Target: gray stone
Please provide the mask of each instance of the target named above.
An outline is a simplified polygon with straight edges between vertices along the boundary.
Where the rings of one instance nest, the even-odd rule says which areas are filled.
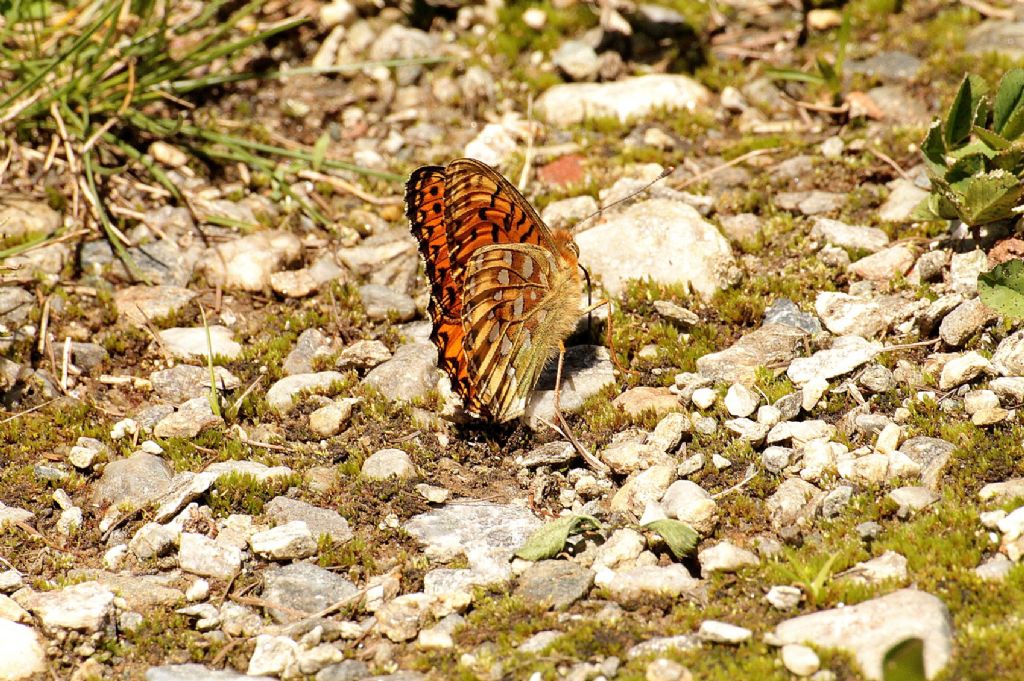
[[[26,323],[33,308],[37,303],[36,297],[23,288],[12,286],[1,286],[0,291],[0,322],[10,330],[17,328]]]
[[[978,494],[979,498],[983,501],[992,501],[996,503],[1002,503],[1020,499],[1024,499],[1024,478],[1014,478],[1005,481],[987,484],[982,487]]]
[[[601,279],[603,285],[610,295],[617,296],[623,292],[627,281],[637,278],[639,273],[655,282],[683,286],[708,299],[726,285],[728,271],[735,263],[728,241],[692,207],[679,201],[656,198],[632,204],[575,237],[580,253],[580,263]],[[646,229],[637,232],[635,224],[644,224]],[[546,95],[560,86],[547,90]]]
[[[234,340],[232,331],[227,327],[220,325],[212,325],[207,328],[201,327],[186,328],[182,327],[164,329],[158,333],[160,340],[161,346],[175,356],[186,359],[207,359],[210,348],[214,357],[222,357],[229,360],[237,359],[242,351],[242,346]]]
[[[977,279],[979,274],[989,269],[987,253],[979,249],[963,253],[952,253],[950,267],[950,279],[949,284],[952,291],[967,296],[973,296],[977,294]]]
[[[299,336],[294,347],[289,353],[281,367],[286,375],[308,374],[315,372],[314,361],[318,356],[329,354],[331,341],[323,332],[315,328],[310,328],[303,331]]]
[[[374,480],[383,480],[393,477],[403,480],[417,476],[416,467],[407,453],[399,449],[389,448],[377,451],[364,461],[361,468],[361,473],[364,477]]]
[[[814,379],[829,379],[849,373],[871,360],[881,352],[884,346],[878,342],[869,342],[858,335],[837,337],[833,342],[831,348],[814,353],[811,357],[793,359],[787,371],[787,376],[798,386],[803,385]]]
[[[760,235],[762,228],[762,220],[757,215],[750,213],[742,213],[742,214],[719,217],[719,224],[724,235],[731,241],[735,243],[746,244],[752,243]]]
[[[422,55],[439,53],[441,47],[438,36],[428,32],[391,23],[382,33],[375,32],[369,47],[369,57],[373,60],[390,60],[397,59],[413,61]],[[424,69],[424,65],[409,63],[396,68],[394,76],[396,81],[401,86],[412,85],[419,78]]]
[[[995,52],[1014,60],[1024,57],[1024,23],[1018,21],[998,19],[989,19],[982,22],[968,32],[966,46],[966,51],[974,53],[982,53]]]
[[[644,566],[622,571],[603,570],[596,574],[594,583],[607,591],[611,600],[624,605],[631,605],[654,600],[665,600],[673,602],[682,597],[696,598],[701,588],[701,582],[690,575],[684,566],[677,564],[672,564],[665,566]]]
[[[839,515],[849,503],[853,494],[853,487],[846,485],[840,485],[828,493],[823,499],[821,509],[822,516],[826,518],[833,518]]]
[[[306,523],[300,520],[294,520],[267,530],[253,533],[249,538],[249,544],[254,553],[268,559],[279,561],[301,559],[314,555],[317,551],[317,543]]]
[[[186,365],[178,365],[172,368],[153,372],[150,377],[154,392],[162,399],[172,403],[177,404],[196,397],[206,397],[209,393],[211,381],[209,368],[205,367]],[[214,366],[214,372],[217,389],[221,391],[231,391],[240,386],[240,380],[229,371],[221,366]]]
[[[632,118],[642,117],[657,109],[673,110],[682,109],[694,110],[705,106],[710,100],[710,93],[704,86],[683,75],[653,74],[600,84],[561,84],[548,88],[535,103],[535,112],[549,123],[561,127],[578,123],[588,118],[613,116],[624,122]]]
[[[697,314],[670,301],[658,300],[653,303],[654,309],[660,316],[682,328],[690,328],[696,325],[700,322],[700,318]]]
[[[326,570],[308,562],[296,562],[280,567],[270,568],[263,573],[263,584],[262,599],[283,607],[268,609],[274,620],[281,623],[287,623],[303,618],[296,611],[301,611],[312,615],[339,601],[354,596],[358,590],[356,586],[342,576]]]
[[[331,665],[321,670],[316,674],[315,681],[358,681],[370,676],[370,672],[366,663],[360,660],[348,659],[339,663]]]
[[[376,340],[361,340],[353,343],[341,351],[336,361],[336,366],[339,370],[354,369],[361,370],[374,368],[391,358],[392,354],[385,344]]]
[[[388,399],[399,401],[409,401],[426,396],[429,391],[436,390],[441,373],[437,368],[437,350],[433,344],[414,342],[399,346],[392,358],[384,362],[369,372],[363,380],[363,383],[376,389]]]
[[[262,291],[270,289],[270,276],[300,258],[302,245],[298,237],[290,232],[282,230],[266,230],[216,245],[207,251],[197,265],[198,270],[204,274],[209,285],[218,286],[226,290]]]
[[[104,630],[113,620],[115,594],[95,581],[86,581],[56,590],[44,592],[31,592],[17,598],[20,605],[35,615],[46,632],[55,633],[60,630],[76,630],[89,634]]]
[[[707,642],[737,644],[747,641],[752,637],[753,632],[749,629],[728,623],[714,620],[706,620],[701,623],[698,632],[698,637],[702,640]]]
[[[685,652],[695,650],[701,647],[700,639],[695,634],[685,634],[675,636],[654,638],[634,645],[628,650],[626,656],[630,659],[675,652]]]
[[[998,553],[987,559],[975,568],[975,574],[984,581],[1001,582],[1005,580],[1015,563],[1001,553]]]
[[[902,518],[907,518],[913,513],[924,509],[938,501],[940,497],[937,493],[925,487],[911,486],[904,486],[891,491],[888,496],[899,505],[898,515]]]
[[[917,279],[921,282],[930,282],[942,280],[944,270],[949,260],[949,255],[947,251],[943,249],[937,249],[937,250],[926,252],[919,257],[914,269],[911,274],[912,279],[916,273]]]
[[[897,244],[860,259],[850,264],[846,269],[851,273],[863,279],[882,282],[887,282],[897,277],[901,277],[909,271],[915,262],[915,253],[910,247],[904,244]]]
[[[698,554],[698,560],[700,564],[702,577],[708,577],[714,572],[736,572],[744,567],[760,565],[760,560],[757,555],[750,551],[741,548],[729,542],[722,542],[701,550]]]
[[[948,609],[939,599],[929,594],[912,589],[902,589],[885,596],[850,606],[821,611],[784,621],[777,626],[774,632],[775,639],[781,644],[798,643],[843,650],[852,655],[868,679],[882,680],[882,660],[892,646],[910,637],[921,638],[924,642],[924,657],[926,677],[931,679],[944,668],[952,656],[953,635],[951,618]]]
[[[782,472],[789,464],[793,451],[788,448],[776,446],[772,446],[766,448],[761,455],[762,464],[768,472],[777,474]]]
[[[179,566],[183,571],[205,577],[212,577],[223,580],[229,580],[241,570],[242,552],[236,547],[223,545],[202,534],[187,532],[182,532],[180,538],[178,561]]]
[[[223,417],[213,414],[208,395],[188,400],[181,404],[177,410],[161,419],[153,428],[154,435],[160,438],[171,438],[175,437],[188,438],[194,437],[207,428],[223,425]]]
[[[907,81],[913,79],[918,73],[922,66],[922,61],[911,54],[900,51],[883,51],[862,60],[848,60],[844,66],[848,73],[861,73],[880,78],[892,80]]]
[[[755,382],[757,368],[788,363],[797,356],[806,332],[798,328],[782,324],[766,324],[760,328],[744,336],[732,346],[724,350],[706,355],[697,359],[697,370],[705,377],[729,383],[740,382],[751,385]]]
[[[907,578],[908,574],[906,558],[900,554],[890,550],[872,559],[858,563],[847,570],[842,574],[842,579],[861,584],[879,584],[889,581],[904,582]]]
[[[781,324],[793,326],[813,335],[822,331],[821,323],[814,315],[802,312],[794,302],[786,298],[778,298],[765,311],[764,324]]]
[[[81,369],[88,372],[98,367],[110,357],[104,347],[95,343],[81,342],[72,342],[71,346],[72,358],[72,362]]]
[[[637,517],[641,516],[648,505],[661,499],[675,478],[675,466],[666,464],[658,464],[631,476],[626,480],[612,498],[609,507],[614,511],[631,513]]]
[[[581,345],[567,348],[564,361],[560,400],[560,407],[564,413],[570,413],[578,410],[585,401],[616,381],[614,366],[607,348],[601,346]],[[533,391],[528,398],[523,417],[528,426],[535,429],[541,427],[543,421],[554,422],[554,386],[557,366],[555,361],[550,361],[542,374]]]
[[[912,316],[918,306],[917,302],[906,300],[898,296],[858,296],[842,293],[825,291],[818,294],[815,303],[816,312],[828,330],[837,335],[857,335],[866,338],[873,338]]]
[[[888,245],[889,239],[885,232],[878,228],[856,225],[849,225],[837,220],[825,218],[816,218],[811,233],[812,237],[819,239],[827,243],[847,249],[874,253],[880,251]]]
[[[791,526],[802,520],[806,522],[812,519],[824,499],[825,493],[810,483],[798,478],[791,478],[784,481],[768,499],[766,503],[772,525],[776,530]]]
[[[553,64],[573,80],[578,81],[584,81],[591,80],[596,77],[599,65],[597,52],[588,44],[577,40],[569,40],[562,43],[556,51],[552,53],[551,58]]]
[[[868,393],[882,394],[896,388],[896,382],[892,371],[880,364],[873,364],[866,367],[857,378],[858,385]]]
[[[869,89],[866,95],[882,113],[885,119],[907,125],[926,125],[931,119],[931,114],[921,98],[915,94],[911,93],[902,85],[886,85]]]
[[[282,415],[290,412],[296,406],[296,397],[302,393],[324,394],[331,391],[333,386],[340,383],[344,380],[344,375],[335,371],[326,371],[317,373],[299,374],[285,377],[277,381],[267,390],[266,397],[267,402],[271,409]]]
[[[978,298],[972,298],[961,303],[944,317],[939,327],[939,335],[946,344],[954,348],[960,348],[972,336],[981,331],[984,327],[998,318],[998,314],[986,305]]]
[[[404,322],[413,319],[416,315],[416,304],[410,296],[379,284],[367,284],[359,288],[359,293],[362,304],[369,319],[380,321],[395,320]]]
[[[569,441],[553,441],[535,448],[528,452],[518,464],[524,468],[536,468],[540,466],[553,466],[557,467],[566,465],[576,457],[575,447]]]
[[[126,459],[122,459],[108,463],[93,490],[93,502],[98,505],[118,506],[126,503],[135,508],[141,508],[167,491],[172,480],[172,469],[162,458],[143,452],[137,452]]]
[[[525,601],[548,609],[563,610],[585,596],[593,584],[594,572],[571,561],[559,560],[545,560],[533,563],[520,577],[519,584],[514,593]]]
[[[809,420],[807,421],[784,421],[779,423],[771,429],[766,439],[769,444],[777,444],[791,442],[798,448],[810,441],[822,438],[830,439],[838,433],[836,427],[821,420]]]
[[[229,669],[219,670],[210,669],[202,665],[194,663],[170,665],[151,667],[145,672],[145,681],[275,681],[273,676],[252,676]]]
[[[462,554],[469,558],[471,566],[479,559],[508,562],[511,557],[543,523],[527,509],[520,506],[461,500],[413,517],[403,525],[408,533],[427,546],[427,556],[447,556],[452,557]]]
[[[838,212],[845,204],[846,198],[845,194],[817,190],[801,192],[780,192],[774,196],[775,203],[780,209],[790,211],[809,216]]]
[[[919,188],[913,181],[899,178],[889,183],[890,192],[884,203],[878,208],[878,216],[882,221],[901,223],[911,221],[915,209],[929,194],[926,190]]]
[[[1004,338],[998,345],[992,356],[992,365],[1002,376],[1024,376],[1024,330],[1020,330]]]
[[[272,522],[281,524],[297,520],[304,521],[315,539],[325,535],[330,536],[335,543],[342,543],[352,538],[353,534],[347,520],[334,510],[318,507],[303,501],[282,496],[277,496],[264,506],[264,513]]]
[[[347,427],[352,415],[354,405],[359,402],[361,398],[341,398],[315,410],[309,415],[309,426],[312,431],[322,437],[330,437],[337,434]]]

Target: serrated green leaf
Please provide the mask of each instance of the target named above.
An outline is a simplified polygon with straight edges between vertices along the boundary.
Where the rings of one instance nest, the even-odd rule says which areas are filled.
[[[993,170],[1003,170],[1018,175],[1022,168],[1022,160],[1024,160],[1024,143],[1013,143],[1009,148],[1002,150],[990,159],[989,164]]]
[[[566,515],[546,524],[533,533],[515,555],[524,560],[536,561],[556,556],[564,547],[570,535],[590,529],[598,530],[602,527],[597,519],[588,515]]]
[[[938,200],[942,198],[934,194],[930,194],[921,200],[913,210],[909,219],[916,221],[929,221],[949,219],[956,216],[947,217],[939,213]]]
[[[903,641],[890,648],[883,659],[883,681],[926,681],[924,662],[924,640],[914,637]]]
[[[1001,80],[995,99],[993,110],[993,128],[996,133],[1003,134],[1003,129],[1016,109],[1024,109],[1024,69],[1010,69]]]
[[[668,519],[662,519],[649,522],[643,527],[657,533],[664,541],[676,558],[681,559],[693,552],[699,539],[699,535],[688,525],[678,520]]]
[[[965,77],[960,86],[948,112],[944,127],[946,148],[950,148],[958,145],[967,138],[970,132],[974,116],[972,104],[972,82],[969,77]]]
[[[984,128],[988,123],[992,109],[990,101],[987,96],[981,96],[974,102],[973,107],[974,114],[972,126]]]
[[[982,302],[1003,316],[1018,318],[1024,318],[1024,260],[1016,259],[1002,263],[990,271],[980,274],[978,278],[978,290]]]
[[[1007,149],[1012,143],[993,131],[975,125],[972,130],[977,137],[988,146],[993,149],[999,151]]]
[[[945,179],[952,184],[960,181],[983,173],[987,170],[985,164],[986,158],[984,155],[975,152],[955,159],[953,163],[948,168],[945,174]]]
[[[945,167],[946,147],[944,141],[942,126],[941,121],[936,119],[930,127],[922,143],[921,148],[922,153],[931,171],[935,174],[943,174]]]
[[[961,146],[954,150],[949,151],[948,158],[959,159],[974,155],[979,155],[987,158],[995,155],[996,151],[983,142],[979,140],[977,141],[972,141]]]
[[[1010,113],[1008,118],[999,132],[1005,139],[1014,140],[1020,138],[1024,130],[1024,107],[1017,107]]]
[[[962,196],[961,202],[954,201],[962,219],[967,225],[972,227],[1003,219],[1013,217],[1012,209],[1017,205],[1024,191],[1020,181],[1013,174],[999,170],[970,177],[949,185],[954,195]]]

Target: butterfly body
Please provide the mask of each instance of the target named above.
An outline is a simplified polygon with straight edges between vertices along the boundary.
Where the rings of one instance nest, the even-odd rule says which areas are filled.
[[[406,203],[412,231],[418,242],[431,288],[430,314],[433,324],[432,339],[439,349],[439,361],[471,415],[502,423],[522,415],[528,396],[545,365],[573,329],[581,312],[582,281],[578,269],[578,250],[570,232],[548,228],[523,196],[503,177],[487,165],[471,159],[459,159],[446,166],[425,166],[414,171],[407,184]]]

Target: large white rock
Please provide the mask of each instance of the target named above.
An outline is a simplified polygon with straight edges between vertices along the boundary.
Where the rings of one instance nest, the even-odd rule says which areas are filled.
[[[0,681],[11,681],[30,677],[36,674],[41,674],[46,671],[46,655],[35,631],[30,627],[0,618]]]
[[[628,279],[648,278],[657,283],[682,284],[707,299],[726,284],[726,275],[734,260],[729,244],[715,226],[703,219],[694,208],[681,202],[664,199],[651,199],[633,205],[594,227],[577,235],[575,239],[580,251],[580,263],[599,278],[610,295],[621,296]]]
[[[684,109],[693,110],[708,103],[710,99],[710,93],[704,86],[687,76],[670,74],[652,74],[606,83],[576,83],[555,85],[543,93],[536,102],[535,109],[538,115],[552,125],[564,126],[580,122],[588,118],[612,116],[624,122],[632,118],[643,116],[659,108],[670,110]]]

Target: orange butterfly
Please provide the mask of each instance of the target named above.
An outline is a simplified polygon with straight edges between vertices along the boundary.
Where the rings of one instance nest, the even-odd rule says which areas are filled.
[[[578,266],[578,249],[569,231],[549,228],[515,187],[489,165],[465,157],[443,166],[424,166],[413,172],[406,186],[407,215],[423,256],[431,289],[430,314],[433,324],[432,339],[438,348],[440,364],[471,415],[502,423],[520,416],[545,364],[563,344],[583,312],[580,304],[583,288]]]

